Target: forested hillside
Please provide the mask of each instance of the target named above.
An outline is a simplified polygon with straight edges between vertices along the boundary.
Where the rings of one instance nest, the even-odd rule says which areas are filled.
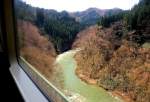
[[[125,18],[124,18],[126,22],[125,22],[128,29],[131,30],[135,30],[134,34],[131,35],[130,38],[132,40],[135,42],[140,44],[141,45],[145,42],[150,42],[150,1],[148,0],[140,0],[140,2],[137,6],[136,4],[133,9],[127,14],[126,14]]]
[[[80,78],[88,83],[95,84],[95,83],[100,86],[106,89],[111,91],[115,94],[117,94],[124,98],[128,102],[150,102],[150,51],[149,47],[150,35],[150,25],[149,27],[150,18],[149,20],[150,14],[150,0],[141,0],[138,5],[135,5],[131,10],[124,13],[119,14],[120,16],[116,15],[110,16],[106,16],[98,22],[98,26],[93,26],[86,29],[77,34],[77,37],[72,47],[75,48],[81,48],[82,50],[76,54],[75,58],[77,61],[77,66],[76,73]],[[145,47],[142,45],[146,43],[148,45]]]
[[[15,3],[16,7],[16,12],[17,18],[21,20],[28,21],[36,25],[37,25],[40,30],[42,34],[47,34],[49,38],[52,42],[53,43],[55,48],[58,54],[65,51],[69,49],[70,49],[71,45],[74,40],[77,33],[83,28],[79,23],[75,21],[75,18],[69,16],[69,15],[66,11],[58,12],[54,10],[48,10],[40,8],[36,8],[24,3],[24,2],[17,0],[16,1]]]
[[[22,56],[31,64],[39,71],[44,75],[49,78],[50,78],[52,73],[53,73],[54,69],[53,68],[53,64],[55,60],[56,54],[53,44],[48,40],[46,36],[42,36],[37,27],[31,23],[27,21],[18,20],[18,37],[20,41],[19,46],[21,56]]]
[[[101,25],[105,27],[109,27],[112,23],[118,21],[123,20],[124,25],[128,31],[135,31],[130,34],[128,41],[130,38],[130,40],[135,42],[141,45],[145,42],[148,41],[149,43],[150,39],[150,1],[148,0],[140,0],[140,3],[139,4],[134,6],[131,10],[127,11],[125,11],[121,12],[116,15],[116,14],[110,16],[106,16],[102,17],[103,18],[98,21],[98,25]]]

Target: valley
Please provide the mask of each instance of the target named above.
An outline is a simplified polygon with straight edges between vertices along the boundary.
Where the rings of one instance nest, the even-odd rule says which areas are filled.
[[[55,10],[50,9],[50,10],[34,7],[18,0],[16,3],[17,22],[20,56],[22,56],[42,74],[46,78],[68,97],[71,102],[123,102],[150,102],[150,2],[147,0],[142,0],[130,10],[122,10],[118,8],[110,9],[104,9],[90,8],[84,11],[78,12],[68,12],[66,11],[58,12]]]

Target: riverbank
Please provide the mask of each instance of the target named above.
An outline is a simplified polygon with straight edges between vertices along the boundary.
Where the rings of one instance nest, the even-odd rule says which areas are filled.
[[[107,89],[104,88],[106,87],[101,86],[102,88],[109,92],[110,92],[113,97],[119,99],[117,98],[124,100],[124,102],[135,102],[126,94],[128,93],[124,93],[116,90],[114,91],[110,91]],[[80,70],[76,68],[75,74],[76,72],[76,74],[80,79],[88,84],[95,85],[97,86],[97,80],[91,79],[93,78],[88,78],[88,77],[82,74]]]
[[[75,73],[81,80],[87,83],[92,85],[96,85],[97,84],[97,80],[95,80],[86,76],[87,75],[82,74],[81,70],[78,68],[76,68]]]
[[[113,97],[117,99],[119,98],[120,99],[124,100],[126,102],[133,102],[133,100],[129,97],[127,93],[121,92],[117,90],[111,91],[108,89],[107,89],[102,85],[99,87],[101,87],[107,91],[108,93],[109,91],[112,96]],[[76,66],[75,72],[76,76],[80,79],[86,83],[91,85],[95,85],[98,86],[97,84],[98,80],[93,79],[88,77],[88,76],[83,74],[82,70],[77,67]]]
[[[106,89],[102,86],[101,85],[102,88],[109,92],[111,93],[109,94],[113,95],[111,96],[117,99],[125,100],[123,101],[125,102],[134,102],[130,99],[132,98],[128,98],[130,97],[125,93],[118,91],[114,90],[116,91],[110,91],[107,89]],[[78,68],[76,68],[75,73],[77,76],[78,77],[83,81],[88,84],[95,85],[97,86],[97,80],[95,80],[86,76],[87,75],[82,74],[82,71]]]
[[[113,91],[111,92],[113,96],[116,96],[122,99],[126,102],[134,102],[127,94],[116,90],[117,91]]]

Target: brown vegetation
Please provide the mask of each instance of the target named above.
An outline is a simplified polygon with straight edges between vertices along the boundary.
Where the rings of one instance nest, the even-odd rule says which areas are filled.
[[[127,40],[127,35],[128,37],[127,31],[125,31],[123,26],[121,22],[117,22],[109,28],[104,28],[96,26],[90,27],[78,34],[77,38],[73,45],[73,48],[80,48],[84,49],[77,53],[75,57],[77,61],[78,66],[76,70],[76,72],[79,77],[84,76],[88,77],[83,79],[85,80],[96,80],[98,85],[102,87],[111,91],[122,93],[121,95],[125,98],[131,101],[138,102],[150,102],[150,49],[148,48],[144,48],[140,47],[134,43]],[[85,81],[88,82],[90,81]]]
[[[18,20],[18,36],[20,41],[19,44],[20,52],[21,56],[22,56],[31,64],[39,71],[45,76],[48,78],[50,78],[53,71],[53,63],[55,59],[55,55],[56,56],[54,48],[52,44],[45,36],[41,35],[41,34],[38,28],[34,25],[29,22],[25,21]]]

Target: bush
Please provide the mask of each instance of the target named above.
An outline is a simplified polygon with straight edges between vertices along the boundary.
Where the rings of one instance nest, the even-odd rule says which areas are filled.
[[[116,89],[119,84],[115,79],[114,81],[114,78],[109,75],[106,76],[102,77],[104,78],[100,78],[99,82],[98,82],[101,87],[101,85],[106,89],[112,90]]]

